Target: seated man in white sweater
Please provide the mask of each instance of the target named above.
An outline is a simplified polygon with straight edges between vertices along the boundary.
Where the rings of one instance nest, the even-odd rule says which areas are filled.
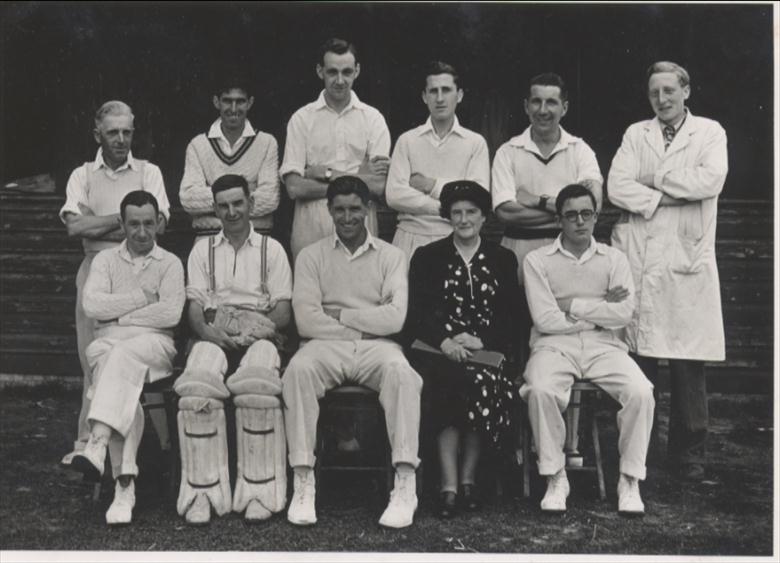
[[[526,367],[520,395],[528,404],[528,415],[539,458],[539,474],[547,477],[547,491],[541,503],[542,511],[565,512],[569,486],[565,469],[565,426],[562,413],[567,408],[574,380],[584,380],[593,382],[621,404],[616,420],[619,431],[620,476],[618,484],[618,511],[624,514],[644,514],[638,481],[646,478],[646,458],[654,412],[653,387],[629,355],[620,330],[630,322],[634,308],[634,285],[626,256],[618,250],[596,242],[592,235],[597,217],[595,196],[584,185],[574,184],[562,189],[556,199],[556,221],[563,231],[553,243],[529,252],[524,261],[525,288],[533,323],[530,341],[531,355]]]
[[[118,246],[103,250],[94,259],[85,285],[83,302],[86,314],[96,320],[95,339],[85,351],[94,376],[93,384],[88,393],[91,403],[88,415],[90,430],[89,440],[84,450],[73,457],[73,466],[95,477],[103,474],[106,450],[110,452],[113,475],[116,480],[115,497],[106,515],[108,524],[125,524],[130,522],[135,501],[134,480],[138,472],[136,453],[143,433],[144,417],[139,401],[144,383],[165,377],[172,372],[172,361],[176,353],[172,336],[174,327],[178,324],[185,300],[184,273],[180,259],[156,245],[158,224],[161,219],[157,200],[151,193],[139,190],[128,193],[120,203],[121,224],[127,239]]]
[[[253,201],[250,218],[254,230],[262,234],[269,234],[273,225],[273,214],[279,203],[278,146],[274,136],[253,128],[247,115],[253,105],[254,99],[245,81],[233,77],[226,79],[214,93],[212,102],[220,116],[210,127],[208,132],[199,134],[191,140],[186,150],[185,165],[179,192],[180,203],[192,218],[192,226],[198,236],[216,234],[222,226],[214,210],[211,186],[217,178],[229,174],[236,174],[246,178]]]
[[[425,83],[421,98],[429,110],[429,118],[425,123],[402,134],[398,139],[392,157],[386,185],[386,199],[389,206],[399,212],[393,244],[402,249],[410,260],[416,248],[446,237],[452,232],[451,224],[440,216],[439,196],[443,185],[452,180],[471,180],[488,189],[490,184],[490,167],[487,143],[481,135],[460,125],[456,115],[456,110],[464,95],[456,69],[440,60],[429,64],[425,71]]]
[[[406,315],[408,288],[406,258],[401,250],[372,236],[367,230],[364,220],[368,211],[369,189],[358,177],[344,176],[332,181],[327,190],[328,208],[337,232],[304,248],[296,259],[293,307],[300,335],[305,341],[290,362],[282,380],[289,461],[294,470],[294,490],[287,519],[298,526],[316,524],[314,468],[315,462],[314,449],[319,411],[318,401],[328,390],[348,382],[363,385],[378,392],[384,412],[396,475],[389,503],[379,522],[383,526],[399,528],[411,525],[417,505],[415,471],[418,464],[418,438],[422,379],[407,362],[400,345],[388,338],[401,330]]]

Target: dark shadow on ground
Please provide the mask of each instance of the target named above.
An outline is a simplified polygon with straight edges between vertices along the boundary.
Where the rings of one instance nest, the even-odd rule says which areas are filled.
[[[262,551],[320,551],[662,554],[669,555],[772,555],[773,500],[773,416],[771,395],[713,395],[710,400],[711,417],[710,466],[704,481],[693,484],[680,481],[665,467],[662,449],[658,445],[650,452],[648,478],[641,486],[648,513],[643,519],[625,519],[616,514],[617,451],[613,408],[607,403],[600,412],[606,461],[607,501],[600,501],[592,474],[573,474],[569,511],[562,517],[544,517],[537,508],[544,488],[538,477],[533,478],[531,499],[520,497],[520,469],[515,469],[500,498],[489,498],[483,511],[444,522],[435,517],[433,496],[429,492],[422,500],[413,527],[399,531],[384,530],[376,524],[386,501],[383,486],[367,477],[331,475],[318,486],[318,525],[304,529],[293,528],[282,513],[257,526],[246,526],[238,514],[213,519],[209,527],[192,529],[175,513],[175,492],[158,478],[163,468],[159,460],[159,448],[148,420],[139,463],[141,467],[133,525],[113,530],[105,525],[104,515],[114,492],[106,485],[97,503],[91,500],[92,486],[82,482],[80,476],[59,468],[58,463],[71,444],[78,408],[78,395],[50,388],[31,390],[4,390],[0,399],[0,460],[0,548],[7,550]],[[660,444],[664,444],[668,411],[668,394],[659,400]]]

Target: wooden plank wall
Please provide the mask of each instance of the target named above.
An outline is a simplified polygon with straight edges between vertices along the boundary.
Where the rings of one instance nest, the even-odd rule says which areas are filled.
[[[64,196],[2,192],[0,198],[0,374],[76,376],[80,373],[75,348],[74,310],[75,296],[75,276],[82,257],[80,241],[68,238],[57,214]],[[715,384],[725,390],[744,390],[771,391],[773,383],[773,274],[773,204],[769,201],[721,200],[719,213],[717,252],[726,329],[727,362],[708,365],[708,375]],[[175,207],[168,231],[160,243],[185,261],[194,237],[186,213]],[[615,209],[605,209],[597,228],[597,238],[606,241],[617,214]],[[392,236],[395,221],[393,213],[387,209],[380,216],[380,235],[388,241]],[[486,226],[487,237],[497,239],[501,232],[500,226],[492,219]]]

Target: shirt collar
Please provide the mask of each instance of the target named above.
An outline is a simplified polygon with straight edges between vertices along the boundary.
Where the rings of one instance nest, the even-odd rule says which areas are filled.
[[[249,244],[258,248],[262,246],[262,236],[251,228],[249,235],[247,239],[242,246]],[[213,247],[217,247],[223,242],[230,244],[229,240],[227,238],[224,233],[222,228],[214,237]]]
[[[225,136],[221,128],[221,118],[218,118],[211,126],[207,135],[208,138],[216,138],[224,140],[230,145],[230,143]],[[249,120],[250,119],[246,119],[244,128],[240,138],[250,137],[254,136],[256,133]]]
[[[684,125],[688,122],[688,118],[692,116],[692,114],[686,106],[684,109],[684,117],[679,123],[674,126],[675,132],[676,133],[680,131]],[[661,122],[657,116],[652,120],[659,130],[663,131],[665,124]]]
[[[464,128],[460,124],[457,116],[454,116],[454,122],[452,127],[444,138],[445,138],[451,134],[456,134],[462,137],[465,137]],[[430,115],[420,130],[419,135],[422,136],[429,133],[433,135],[438,138],[432,123]]]
[[[369,231],[367,231],[366,239],[362,245],[356,249],[354,253],[350,253],[346,246],[338,237],[337,233],[333,233],[332,247],[335,249],[340,247],[354,259],[365,252],[367,252],[370,248],[377,249],[377,244],[375,239]]]
[[[546,253],[548,255],[552,255],[558,252],[579,262],[585,262],[597,253],[600,254],[605,254],[605,250],[601,244],[597,242],[592,235],[590,245],[580,258],[578,259],[570,252],[563,247],[562,242],[562,232],[554,241],[549,249]]]
[[[118,248],[119,256],[123,259],[128,262],[132,262],[133,258],[129,251],[127,247],[127,241],[125,238],[120,244]],[[162,260],[163,256],[162,249],[155,243],[152,249],[144,258],[152,258],[156,260]]]
[[[541,155],[537,146],[531,137],[531,126],[529,126],[519,135],[509,140],[510,145]],[[577,138],[569,134],[563,127],[559,126],[560,134],[559,141],[553,149],[549,156],[569,147],[568,146],[577,142]]]
[[[117,168],[114,172],[119,172],[127,168],[129,168],[133,170],[137,170],[137,164],[134,159],[131,151],[129,151],[125,162]],[[97,152],[93,166],[93,171],[98,171],[101,167],[105,167],[110,169],[105,162],[102,155],[102,147],[97,150]]]
[[[366,106],[359,98],[355,91],[353,89],[350,93],[350,101],[340,113],[341,114],[345,113],[350,110],[353,109],[363,110]],[[327,103],[325,99],[325,90],[323,89],[315,102],[315,110],[327,109],[336,113]]]

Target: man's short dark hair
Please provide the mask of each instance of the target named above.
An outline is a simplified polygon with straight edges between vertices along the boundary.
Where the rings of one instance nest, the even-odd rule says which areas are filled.
[[[579,184],[569,184],[561,190],[556,198],[556,211],[559,216],[561,216],[563,206],[567,200],[586,196],[590,197],[593,206],[593,210],[597,211],[597,203],[594,195],[586,186]]]
[[[331,205],[336,196],[343,195],[348,195],[355,194],[359,196],[364,205],[368,205],[370,198],[370,193],[368,188],[364,181],[358,177],[354,176],[340,176],[331,182],[328,187],[326,194],[328,206]]]
[[[159,212],[159,205],[157,200],[154,195],[149,192],[141,190],[136,190],[130,192],[125,195],[120,204],[120,215],[123,221],[124,221],[126,213],[126,206],[131,205],[137,207],[141,207],[150,203],[154,209],[156,217]]]
[[[531,89],[534,85],[547,86],[554,86],[559,88],[561,101],[568,101],[568,89],[562,77],[555,73],[549,72],[532,77],[529,82],[528,95],[530,96]]]
[[[440,216],[449,220],[452,206],[459,201],[468,201],[479,207],[485,217],[489,215],[491,208],[491,194],[482,186],[476,182],[468,180],[457,180],[446,183],[443,187],[440,194]]]
[[[247,180],[242,176],[234,174],[229,174],[219,177],[211,186],[211,190],[214,198],[216,198],[217,193],[237,187],[241,187],[245,195],[249,197],[250,194]]]
[[[220,99],[222,94],[228,93],[233,89],[242,90],[250,98],[253,94],[250,81],[244,72],[238,70],[234,71],[226,71],[220,74],[213,83],[213,95]]]
[[[460,88],[459,83],[459,76],[454,66],[442,61],[432,61],[426,65],[423,76],[424,88],[427,88],[427,77],[442,74],[451,74],[456,87]]]
[[[358,62],[358,56],[356,48],[353,44],[343,39],[337,38],[330,38],[323,43],[320,48],[319,59],[319,64],[324,65],[324,58],[327,52],[332,52],[338,55],[341,55],[349,52],[353,54],[356,65]]]

